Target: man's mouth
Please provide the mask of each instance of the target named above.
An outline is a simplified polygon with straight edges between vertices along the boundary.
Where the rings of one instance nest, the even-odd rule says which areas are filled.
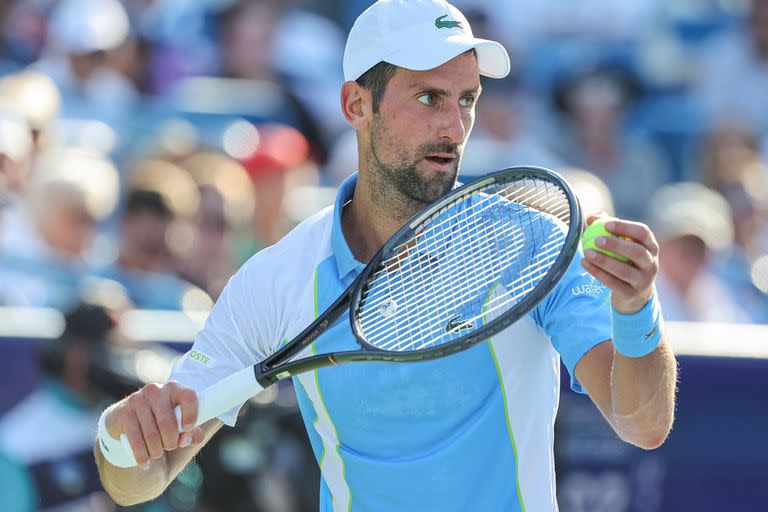
[[[456,160],[456,156],[452,154],[444,153],[435,154],[427,155],[424,159],[435,165],[434,166],[442,169],[452,164]]]

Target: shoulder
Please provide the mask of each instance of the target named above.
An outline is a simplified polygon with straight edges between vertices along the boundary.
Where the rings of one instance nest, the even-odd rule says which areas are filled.
[[[264,303],[266,298],[274,305],[295,296],[308,283],[312,282],[315,269],[321,261],[329,257],[332,253],[331,235],[333,224],[333,207],[327,207],[303,221],[277,243],[254,254],[231,278],[223,295],[228,297],[231,307],[237,308],[239,300],[251,298],[258,303]]]
[[[232,276],[211,312],[206,324],[204,337],[228,330],[233,326],[240,339],[258,342],[257,353],[265,356],[272,352],[290,327],[304,311],[311,311],[310,301],[313,295],[314,273],[318,265],[332,254],[331,241],[333,209],[329,207],[306,219],[277,243],[256,253]]]

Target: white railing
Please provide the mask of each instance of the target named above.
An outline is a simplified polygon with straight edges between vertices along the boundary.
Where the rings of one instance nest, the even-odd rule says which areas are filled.
[[[678,355],[690,356],[768,359],[768,325],[723,323],[666,322],[667,336]],[[186,312],[143,310],[133,310],[125,313],[121,319],[122,334],[130,341],[141,342],[191,343],[205,321],[207,314],[203,312]],[[29,338],[38,339],[55,338],[61,334],[64,324],[62,314],[52,309],[32,308],[0,307],[0,338]]]

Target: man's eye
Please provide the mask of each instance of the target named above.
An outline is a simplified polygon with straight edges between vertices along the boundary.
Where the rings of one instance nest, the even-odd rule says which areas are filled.
[[[430,93],[426,93],[421,95],[417,98],[417,100],[425,105],[434,105],[435,103],[436,98],[434,94]]]
[[[474,103],[474,97],[468,96],[467,96],[460,99],[459,102],[461,106],[467,108],[471,107]]]

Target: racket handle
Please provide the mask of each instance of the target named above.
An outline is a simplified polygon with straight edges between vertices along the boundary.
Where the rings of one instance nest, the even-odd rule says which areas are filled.
[[[208,387],[198,394],[198,416],[195,426],[199,426],[232,408],[240,405],[249,399],[261,393],[264,389],[256,379],[253,367],[247,367],[231,375]],[[182,433],[181,416],[181,406],[176,406],[174,410],[177,419],[178,431]]]

